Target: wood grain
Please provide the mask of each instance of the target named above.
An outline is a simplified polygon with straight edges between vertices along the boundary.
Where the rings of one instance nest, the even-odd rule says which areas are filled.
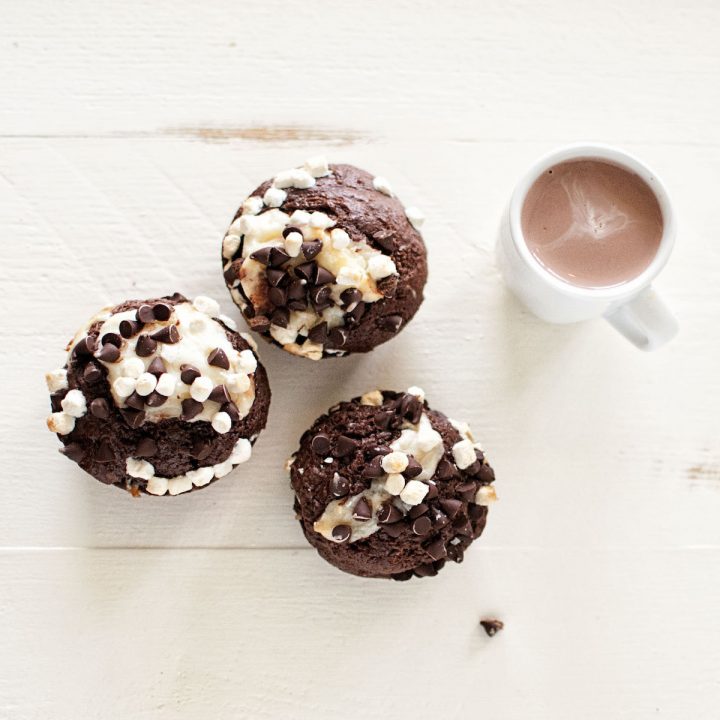
[[[226,1],[62,4],[31,0],[5,9],[0,32],[0,290],[7,311],[0,326],[2,368],[0,521],[1,718],[253,718],[419,717],[584,720],[715,717],[718,704],[720,453],[720,221],[716,204],[720,175],[720,47],[716,41],[720,6],[711,0],[613,0],[593,5],[560,0],[471,2],[428,0],[232,4]],[[57,453],[57,440],[43,427],[49,404],[42,374],[63,361],[62,349],[79,324],[103,304],[175,291],[214,296],[236,318],[219,271],[219,238],[243,196],[271,174],[321,152],[388,177],[401,198],[424,209],[431,270],[426,302],[408,330],[370,355],[314,365],[261,345],[274,396],[269,423],[251,462],[206,491],[176,498],[135,500],[94,481]],[[429,581],[401,584],[366,582],[335,572],[309,550],[296,523],[283,465],[305,427],[332,403],[378,386],[400,388],[419,383],[434,406],[473,425],[497,470],[500,501],[466,562]],[[545,326],[522,309],[503,287],[492,259],[499,218],[515,181],[533,159],[555,145],[583,138],[621,145],[653,166],[669,187],[681,223],[676,252],[657,283],[681,322],[681,336],[657,354],[638,353],[601,321],[570,327]],[[505,630],[489,640],[477,625],[486,613],[506,621]]]

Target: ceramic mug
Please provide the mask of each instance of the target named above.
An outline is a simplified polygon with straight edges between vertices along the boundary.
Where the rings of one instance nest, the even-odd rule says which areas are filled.
[[[571,323],[602,316],[628,340],[643,350],[654,350],[673,338],[678,330],[678,324],[668,307],[652,288],[652,282],[665,265],[672,251],[676,227],[675,216],[665,188],[656,175],[635,157],[623,151],[605,145],[584,143],[565,146],[544,156],[534,164],[516,186],[504,217],[496,251],[498,265],[508,286],[532,313],[546,321],[553,323]],[[587,159],[603,160],[635,173],[645,181],[657,198],[663,216],[663,233],[656,255],[645,270],[627,282],[611,287],[581,287],[562,280],[545,269],[532,254],[523,236],[521,214],[528,191],[537,179],[550,168],[562,162]]]

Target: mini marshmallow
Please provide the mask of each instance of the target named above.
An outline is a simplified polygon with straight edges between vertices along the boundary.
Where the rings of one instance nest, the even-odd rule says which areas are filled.
[[[61,435],[66,435],[72,432],[75,426],[75,418],[72,416],[64,412],[54,412],[47,419],[47,426],[51,431]]]
[[[63,368],[60,368],[46,373],[45,377],[48,389],[51,393],[66,389],[68,387],[67,376],[67,370]]]
[[[226,315],[219,314],[216,319],[220,320],[224,324],[233,331],[237,331],[237,323],[233,319]]]
[[[208,377],[200,376],[194,380],[190,388],[190,394],[193,399],[199,402],[204,402],[209,396],[213,389],[213,383]]]
[[[296,257],[299,255],[304,238],[300,232],[290,232],[284,240],[284,248],[290,257]]]
[[[240,371],[250,375],[255,372],[257,368],[257,359],[252,351],[248,349],[239,352],[239,361],[238,366]]]
[[[67,393],[65,397],[61,402],[62,411],[75,418],[79,418],[85,415],[87,411],[87,404],[86,399],[81,390],[77,389],[72,389]]]
[[[311,173],[303,169],[298,169],[294,171],[293,184],[294,187],[300,189],[306,189],[314,186],[316,183],[315,179]]]
[[[298,334],[296,330],[291,327],[283,328],[273,324],[270,327],[270,333],[273,339],[281,345],[284,346],[295,342]]]
[[[125,398],[132,394],[136,386],[136,379],[131,377],[121,376],[114,381],[112,387],[115,394],[121,398]]]
[[[404,452],[394,451],[383,457],[381,465],[384,471],[391,474],[396,473],[401,473],[408,467],[408,457]]]
[[[334,249],[340,250],[346,248],[350,244],[351,240],[349,234],[344,230],[339,228],[335,228],[330,233],[332,244]]]
[[[234,394],[241,394],[245,392],[249,389],[251,384],[248,376],[241,373],[230,373],[225,376],[225,384],[229,391]]]
[[[263,202],[261,198],[257,196],[251,196],[244,201],[242,205],[242,210],[244,215],[257,215],[263,207]]]
[[[281,206],[287,197],[287,193],[280,189],[272,186],[268,188],[263,197],[264,204],[272,208],[277,208]]]
[[[393,193],[389,182],[386,178],[381,176],[378,176],[373,179],[373,187],[380,192],[392,197]]]
[[[478,490],[475,496],[474,502],[479,505],[486,506],[498,500],[494,486],[490,485],[483,485]]]
[[[196,318],[191,321],[189,325],[189,329],[191,333],[197,335],[202,333],[206,330],[207,324],[206,320],[202,318]],[[167,350],[168,346],[164,345],[161,351],[162,354]],[[176,350],[170,345],[171,351]]]
[[[315,178],[326,176],[330,174],[330,171],[327,159],[323,156],[315,156],[305,161],[304,166],[307,171]]]
[[[414,480],[410,480],[400,494],[400,499],[407,504],[413,506],[420,504],[427,494],[429,490],[429,486],[422,481]]]
[[[384,485],[385,490],[392,495],[400,495],[406,485],[404,477],[398,473],[393,473],[388,475]]]
[[[216,317],[220,312],[220,305],[213,299],[206,296],[198,296],[193,300],[192,304],[195,309],[211,317]]]
[[[223,462],[215,465],[213,467],[214,476],[217,478],[223,477],[230,473],[233,469],[233,465],[229,458]]]
[[[276,187],[282,189],[293,187],[294,183],[296,170],[294,169],[278,172],[274,178],[272,184]]]
[[[129,457],[126,461],[126,473],[132,477],[149,480],[155,475],[155,470],[153,465],[147,461],[141,459]]]
[[[130,357],[122,362],[120,369],[122,375],[129,378],[138,378],[145,370],[145,363],[138,357]]]
[[[475,448],[470,440],[462,440],[454,445],[452,449],[453,457],[458,468],[462,470],[473,464],[476,460]]]
[[[199,487],[207,485],[214,477],[214,472],[211,466],[197,468],[199,469],[187,471],[185,475],[191,481],[194,486]]]
[[[311,213],[309,223],[312,228],[319,229],[326,229],[334,225],[334,221],[326,214],[320,211],[316,211]]]
[[[213,429],[220,434],[225,434],[232,428],[232,421],[229,414],[221,411],[214,415],[211,422]]]
[[[174,394],[178,380],[177,376],[171,373],[163,373],[157,381],[155,390],[161,395],[168,397],[172,396]]]
[[[365,394],[361,397],[360,401],[362,405],[377,406],[381,405],[383,401],[383,397],[382,393],[378,390],[374,390]]]
[[[417,386],[412,386],[407,389],[407,393],[416,397],[420,399],[420,401],[424,401],[426,396],[424,390]]]
[[[360,268],[355,267],[343,266],[336,276],[336,284],[343,286],[354,287],[360,287],[365,279],[365,274]]]
[[[135,391],[142,396],[147,396],[155,390],[157,385],[157,378],[152,374],[144,371],[137,380]]]
[[[170,495],[177,495],[192,490],[192,481],[185,475],[181,475],[176,477],[175,477],[168,480],[168,491]]]
[[[229,459],[234,465],[244,463],[250,459],[252,451],[252,446],[249,440],[245,438],[240,438],[234,447]]]
[[[389,256],[382,254],[378,254],[369,258],[368,263],[368,272],[372,278],[378,280],[397,273],[397,270],[394,262]]]
[[[302,210],[295,210],[290,216],[289,221],[292,226],[299,226],[308,225],[310,221],[310,213],[306,211]]]
[[[227,259],[232,258],[238,250],[240,246],[240,237],[235,235],[227,234],[223,240],[223,257]]]
[[[425,216],[420,209],[414,206],[409,207],[405,208],[405,212],[406,216],[415,229],[419,229],[423,224],[425,220]]]
[[[165,494],[168,490],[169,480],[165,478],[154,476],[148,480],[145,490],[150,494],[161,496]]]

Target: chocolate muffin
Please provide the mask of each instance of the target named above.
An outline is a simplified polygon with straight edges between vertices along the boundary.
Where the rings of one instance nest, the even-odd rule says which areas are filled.
[[[305,536],[323,558],[343,571],[366,577],[391,578],[397,580],[436,575],[448,560],[461,562],[466,549],[484,530],[489,504],[495,500],[494,472],[466,424],[456,422],[428,407],[422,389],[414,387],[403,393],[377,390],[335,406],[302,435],[299,449],[289,461],[290,482],[296,494],[295,509]]]
[[[222,248],[223,271],[228,289],[252,329],[292,354],[312,359],[369,351],[396,335],[412,318],[422,302],[427,273],[426,248],[418,230],[424,218],[417,208],[405,208],[393,193],[387,181],[351,165],[328,165],[324,157],[307,161],[304,167],[285,171],[259,186],[242,204],[224,238]]]
[[[69,344],[66,365],[46,375],[53,410],[46,423],[64,444],[60,451],[101,482],[128,490],[131,494],[175,495],[203,487],[228,474],[235,466],[250,459],[251,447],[266,423],[271,394],[264,368],[258,362],[252,337],[238,333],[232,320],[219,314],[219,305],[208,297],[197,297],[191,302],[179,294],[151,300],[133,300],[104,309],[92,317]]]

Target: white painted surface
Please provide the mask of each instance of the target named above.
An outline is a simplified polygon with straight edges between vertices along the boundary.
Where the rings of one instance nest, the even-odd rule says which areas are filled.
[[[150,3],[46,2],[8,3],[0,28],[0,281],[6,309],[0,329],[2,364],[0,522],[0,719],[175,718],[499,717],[504,719],[715,718],[720,700],[720,221],[717,210],[720,179],[720,48],[716,39],[720,10],[715,2],[461,2]],[[140,502],[102,486],[56,453],[57,440],[43,428],[48,405],[42,373],[61,362],[63,345],[81,322],[104,303],[174,291],[212,295],[234,316],[218,267],[220,235],[243,195],[269,175],[321,151],[388,177],[401,197],[425,210],[431,270],[427,301],[409,329],[370,355],[315,366],[261,345],[275,395],[269,424],[251,462],[201,494]],[[364,581],[337,573],[307,548],[295,520],[282,464],[305,426],[335,401],[377,386],[403,387],[421,384],[435,406],[472,423],[497,467],[500,502],[466,561],[432,579],[402,584]],[[491,257],[496,228],[514,182],[534,158],[554,145],[582,138],[618,144],[642,157],[664,177],[679,213],[678,250],[657,284],[682,323],[680,337],[655,355],[639,353],[600,321],[574,327],[548,327],[524,312],[502,287]],[[506,630],[489,640],[476,624],[486,614],[506,621]]]

